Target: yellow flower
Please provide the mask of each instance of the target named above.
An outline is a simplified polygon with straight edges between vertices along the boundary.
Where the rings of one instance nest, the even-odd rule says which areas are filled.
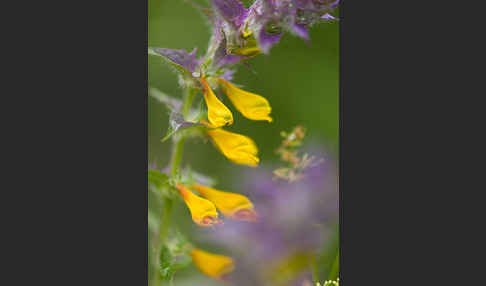
[[[209,121],[213,126],[218,127],[229,125],[233,124],[233,116],[231,112],[216,96],[211,89],[209,85],[205,79],[201,77],[200,81],[203,86],[203,92],[206,103],[208,110],[208,117]]]
[[[177,187],[179,191],[190,211],[193,221],[197,224],[204,227],[212,226],[216,224],[220,224],[221,222],[218,218],[218,213],[217,213],[215,205],[211,202],[192,193],[188,188],[181,184],[178,184]]]
[[[226,94],[238,111],[242,113],[246,118],[253,120],[266,120],[271,123],[273,119],[269,116],[271,109],[270,105],[267,99],[259,95],[242,90],[238,88],[232,84],[220,78],[218,80]]]
[[[241,33],[240,36],[241,43],[235,45],[233,44],[227,44],[227,49],[230,54],[239,55],[243,55],[249,58],[254,57],[262,53],[263,52],[259,49],[257,41],[253,34],[253,31],[249,30],[247,26]]]
[[[210,129],[205,131],[210,137],[212,141],[219,150],[229,159],[237,164],[241,164],[248,165],[254,167],[258,165],[259,159],[257,156],[258,152],[258,148],[252,139],[243,135],[226,131],[222,129],[218,128],[219,129]]]
[[[231,50],[231,54],[247,56],[248,57],[254,57],[262,53],[260,49],[257,47],[250,47],[252,46],[248,47],[236,48]]]
[[[199,249],[195,248],[190,254],[195,265],[201,272],[217,280],[221,281],[225,278],[223,276],[229,273],[234,270],[234,263],[232,258],[226,256],[209,253]]]
[[[228,217],[236,220],[249,221],[255,221],[257,217],[257,213],[254,209],[253,205],[249,199],[243,195],[229,192],[225,192],[211,188],[196,184],[196,185],[191,186],[191,188],[197,190],[201,195],[209,200],[214,203],[218,210],[224,215]]]

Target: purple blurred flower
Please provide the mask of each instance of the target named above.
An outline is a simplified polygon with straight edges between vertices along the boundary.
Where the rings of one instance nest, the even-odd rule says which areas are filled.
[[[276,267],[289,258],[305,259],[319,248],[333,232],[338,220],[338,198],[337,175],[335,163],[329,159],[322,164],[307,170],[303,179],[293,183],[272,180],[272,172],[268,170],[249,170],[243,176],[243,184],[242,189],[248,190],[248,194],[255,206],[255,210],[259,213],[259,220],[254,223],[249,223],[226,220],[223,226],[218,228],[206,238],[223,246],[231,251],[236,263],[236,268],[233,274],[234,285],[274,285],[267,280],[274,275],[279,275]],[[298,270],[284,285],[301,285],[302,280],[309,278],[308,267]]]

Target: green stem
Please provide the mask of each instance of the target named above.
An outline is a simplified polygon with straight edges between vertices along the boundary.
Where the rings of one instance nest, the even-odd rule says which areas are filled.
[[[328,277],[327,279],[330,280],[336,280],[339,276],[339,268],[340,264],[339,257],[340,252],[339,241],[339,229],[337,229],[336,232],[335,239],[336,243],[335,248],[335,257],[331,265],[330,266]],[[339,226],[340,225],[335,226],[338,228]]]
[[[181,136],[181,137],[175,140],[174,143],[172,152],[171,161],[170,173],[172,178],[175,179],[179,168],[180,162],[182,158],[183,150],[185,139],[185,138]]]
[[[174,142],[173,149],[171,159],[171,166],[170,171],[172,179],[175,179],[182,157],[185,139],[184,135],[182,133]],[[182,110],[182,114],[185,119],[187,119],[192,103],[196,93],[196,90],[192,88],[187,88],[184,96],[184,100]]]
[[[150,256],[152,263],[151,262],[151,267],[149,267],[149,276],[150,282],[149,280],[149,285],[154,286],[159,286],[160,284],[160,277],[158,269],[159,262],[158,259],[158,245],[152,241],[152,245],[151,243],[150,248],[151,251]]]
[[[170,197],[165,197],[163,204],[163,211],[161,216],[159,234],[159,240],[158,255],[156,256],[158,263],[155,265],[159,265],[160,253],[161,250],[166,241],[168,232],[170,226],[172,209],[173,207],[173,201]],[[185,139],[185,136],[182,134],[174,140],[172,151],[170,165],[170,174],[173,180],[175,180],[179,169],[182,158]],[[188,88],[184,96],[184,100],[182,110],[182,115],[186,120],[192,104],[192,102],[196,93],[196,89]],[[162,281],[159,280],[160,274],[156,273],[156,279],[154,282],[154,286],[160,286]],[[170,284],[173,283],[171,278]]]
[[[317,254],[315,254],[312,259],[311,266],[313,279],[315,285],[318,281],[319,283],[319,278],[317,266]]]
[[[172,200],[168,198],[164,198],[164,202],[163,211],[160,224],[159,239],[160,245],[164,244],[166,239],[169,227],[171,214],[173,205],[173,200]]]
[[[192,105],[193,100],[196,94],[196,89],[192,88],[188,88],[187,90],[186,88],[186,92],[182,109],[182,114],[184,117],[186,119]]]
[[[169,198],[165,197],[163,200],[163,208],[160,220],[159,233],[158,246],[156,250],[155,257],[155,265],[157,265],[156,271],[153,275],[152,281],[151,285],[155,286],[159,286],[165,284],[161,279],[159,271],[160,269],[160,257],[162,249],[166,241],[170,223],[170,219],[173,205],[173,200]]]

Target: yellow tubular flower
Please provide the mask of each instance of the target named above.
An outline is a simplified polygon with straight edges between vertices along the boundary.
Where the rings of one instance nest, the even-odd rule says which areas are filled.
[[[209,121],[213,126],[218,127],[229,125],[233,124],[233,116],[231,112],[216,96],[213,92],[205,79],[201,77],[200,81],[203,86],[203,92],[206,103],[208,110],[208,117]]]
[[[221,281],[225,278],[223,276],[233,271],[234,269],[234,263],[232,258],[226,256],[209,253],[199,249],[195,248],[190,254],[195,265],[201,272],[217,280]]]
[[[197,224],[204,227],[212,226],[216,224],[220,224],[221,222],[218,218],[218,213],[217,213],[215,205],[211,202],[192,193],[188,188],[181,184],[178,184],[177,187],[179,191],[190,211],[193,221]]]
[[[257,147],[253,140],[243,135],[226,131],[222,129],[218,128],[219,129],[206,130],[206,132],[210,137],[212,141],[215,145],[227,158],[236,163],[256,167],[260,159],[257,157],[258,151]]]
[[[270,105],[267,99],[259,95],[242,90],[238,88],[232,84],[220,78],[218,80],[226,94],[236,108],[247,118],[253,120],[266,120],[270,122],[273,120],[269,115],[271,111]]]
[[[224,215],[232,219],[246,221],[256,221],[258,214],[254,209],[253,205],[250,200],[246,197],[240,194],[225,192],[211,188],[196,184],[190,187],[196,190],[204,197],[213,202],[219,211]]]

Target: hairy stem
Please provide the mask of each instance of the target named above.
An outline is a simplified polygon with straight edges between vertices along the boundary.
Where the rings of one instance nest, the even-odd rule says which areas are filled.
[[[172,209],[173,205],[173,200],[165,196],[163,204],[163,209],[160,220],[159,239],[159,243],[157,259],[158,262],[162,248],[166,241],[168,232],[170,226]],[[177,176],[182,158],[185,139],[184,133],[177,137],[173,143],[170,165],[170,175],[175,181]],[[187,88],[185,93],[184,98],[183,106],[181,111],[184,118],[187,119],[188,114],[194,98],[196,90],[191,88]],[[159,281],[160,273],[156,273],[156,279],[154,282],[154,286],[158,286],[164,284],[163,281]],[[172,278],[169,282],[169,284],[172,284]]]
[[[161,217],[160,226],[159,237],[160,245],[164,245],[167,235],[168,231],[168,227],[170,223],[170,218],[172,210],[173,205],[173,201],[172,200],[168,198],[164,198],[164,202],[162,215]]]
[[[172,178],[175,179],[179,168],[180,162],[182,158],[184,144],[185,138],[181,136],[181,137],[175,140],[174,143],[172,151],[171,162],[170,173]]]
[[[174,142],[171,159],[170,172],[172,178],[175,179],[182,157],[185,139],[184,135],[182,133]],[[187,88],[184,96],[184,100],[182,110],[182,114],[185,119],[187,119],[188,114],[192,105],[193,100],[196,93],[196,90],[192,88]]]
[[[182,109],[182,114],[186,120],[188,115],[188,114],[192,105],[192,103],[194,99],[196,93],[196,89],[192,88],[187,88]]]

